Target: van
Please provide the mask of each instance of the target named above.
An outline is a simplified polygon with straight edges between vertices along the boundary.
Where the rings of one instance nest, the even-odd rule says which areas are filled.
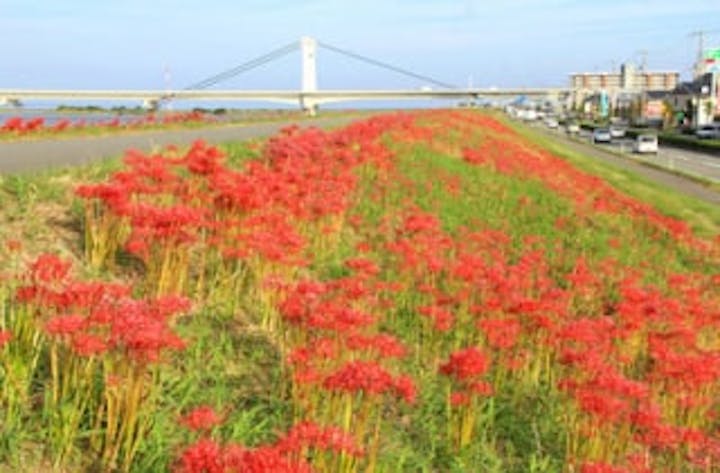
[[[712,124],[708,125],[702,126],[696,130],[695,134],[697,138],[702,139],[720,139],[720,124]]]
[[[633,148],[634,152],[643,154],[644,153],[649,153],[658,154],[658,140],[656,135],[652,134],[639,134],[636,138]]]

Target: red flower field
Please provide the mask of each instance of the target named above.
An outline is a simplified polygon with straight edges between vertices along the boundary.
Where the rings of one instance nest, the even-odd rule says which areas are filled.
[[[1,254],[10,269],[0,281],[0,416],[7,426],[0,442],[0,464],[24,466],[34,461],[73,471],[283,472],[462,471],[545,472],[706,472],[720,470],[720,335],[720,239],[695,234],[690,225],[624,193],[518,134],[497,117],[472,111],[435,111],[378,115],[333,131],[289,127],[257,149],[247,148],[241,159],[199,140],[187,150],[168,149],[151,155],[128,150],[121,169],[101,181],[78,184],[74,190],[82,229],[75,263],[53,254],[34,255],[30,262],[8,244]],[[26,453],[39,445],[44,449],[34,460]]]

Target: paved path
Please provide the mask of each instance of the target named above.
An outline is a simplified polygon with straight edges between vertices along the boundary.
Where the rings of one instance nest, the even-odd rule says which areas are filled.
[[[218,143],[270,136],[278,132],[282,127],[287,126],[288,122],[279,122],[190,129],[176,130],[161,130],[112,135],[58,139],[0,142],[0,173],[19,173],[86,164],[93,161],[120,156],[126,149],[133,148],[145,151],[171,144],[187,145],[200,138],[210,143]],[[343,125],[359,117],[332,117],[307,120],[296,122],[303,127],[312,126],[325,127]]]

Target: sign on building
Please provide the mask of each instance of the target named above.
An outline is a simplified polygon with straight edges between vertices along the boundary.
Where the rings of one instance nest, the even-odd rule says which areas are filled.
[[[645,105],[644,115],[646,119],[653,119],[658,120],[663,118],[664,106],[662,100],[648,100]]]
[[[712,72],[716,73],[720,72],[720,48],[713,48],[709,49],[706,49],[703,54],[705,72]]]

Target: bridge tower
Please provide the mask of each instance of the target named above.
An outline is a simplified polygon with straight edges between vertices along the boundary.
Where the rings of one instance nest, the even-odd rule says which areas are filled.
[[[311,98],[306,96],[307,93],[313,93],[317,91],[317,71],[316,67],[317,49],[317,41],[313,38],[305,36],[300,39],[302,66],[302,79],[300,105],[303,110],[313,117],[317,112],[318,104]]]

